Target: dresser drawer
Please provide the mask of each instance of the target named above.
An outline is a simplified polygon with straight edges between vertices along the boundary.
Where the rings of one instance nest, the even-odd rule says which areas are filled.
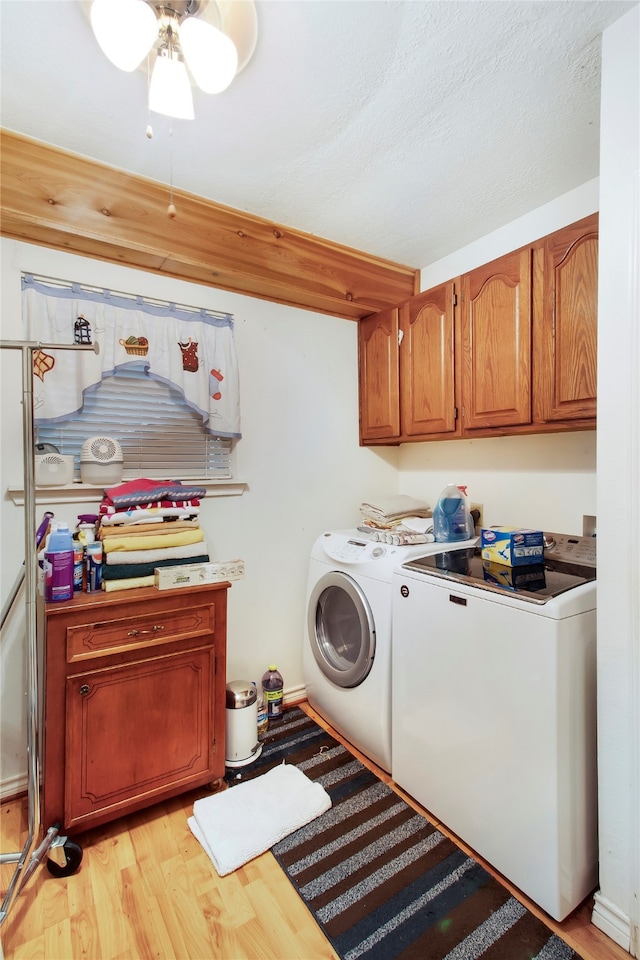
[[[191,607],[152,611],[148,613],[136,612],[135,616],[127,616],[66,626],[66,658],[69,663],[80,661],[139,648],[147,648],[182,640],[214,635],[215,623],[215,604],[209,603]]]

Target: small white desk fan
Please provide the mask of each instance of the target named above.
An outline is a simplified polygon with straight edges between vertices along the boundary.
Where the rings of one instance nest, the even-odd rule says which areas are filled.
[[[94,436],[84,441],[81,449],[80,462],[82,482],[90,484],[106,484],[117,483],[122,479],[123,469],[123,453],[120,443],[115,439],[103,436]]]

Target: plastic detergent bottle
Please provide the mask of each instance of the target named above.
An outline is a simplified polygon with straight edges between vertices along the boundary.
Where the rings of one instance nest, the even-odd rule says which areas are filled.
[[[101,542],[91,542],[86,545],[85,550],[86,578],[86,588],[87,592],[93,592],[101,589],[102,579],[103,546]]]
[[[268,721],[267,704],[261,686],[259,688],[255,681],[253,681],[254,686],[256,686],[257,698],[257,727],[258,739],[263,739],[267,731],[268,725]]]
[[[44,575],[45,601],[64,601],[72,598],[74,590],[74,549],[71,534],[67,523],[59,522],[49,535],[44,555]]]
[[[262,676],[262,686],[267,707],[267,714],[268,720],[278,719],[282,716],[283,708],[283,680],[282,676],[277,669],[276,665],[270,664],[266,673]]]
[[[454,484],[449,484],[442,492],[433,511],[433,522],[434,538],[436,542],[451,542],[468,540],[474,538],[474,527],[472,518],[466,502],[465,494],[461,488]]]

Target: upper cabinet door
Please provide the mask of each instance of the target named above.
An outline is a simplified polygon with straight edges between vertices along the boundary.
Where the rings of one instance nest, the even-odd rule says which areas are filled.
[[[566,421],[596,418],[597,355],[598,215],[594,215],[546,237],[541,250],[535,254],[542,258],[542,297],[536,296],[534,302],[536,331],[534,376],[535,380],[535,419],[539,421]]]
[[[455,364],[455,335],[454,312],[455,296],[454,283],[450,282],[414,297],[402,306],[400,318],[402,337],[400,349],[401,415],[403,436],[455,435],[458,429]]]
[[[397,439],[400,434],[399,385],[399,311],[396,306],[358,321],[360,432],[360,442]]]
[[[502,257],[463,276],[461,286],[463,433],[471,432],[475,429],[528,424],[531,420],[531,249],[525,248]]]

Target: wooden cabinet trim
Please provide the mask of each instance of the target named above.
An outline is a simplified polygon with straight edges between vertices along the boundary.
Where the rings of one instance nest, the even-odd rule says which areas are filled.
[[[155,273],[348,319],[355,320],[410,297],[419,289],[419,271],[252,215],[179,190],[173,191],[177,214],[172,220],[167,214],[169,187],[6,130],[0,130],[0,231],[4,236]]]

